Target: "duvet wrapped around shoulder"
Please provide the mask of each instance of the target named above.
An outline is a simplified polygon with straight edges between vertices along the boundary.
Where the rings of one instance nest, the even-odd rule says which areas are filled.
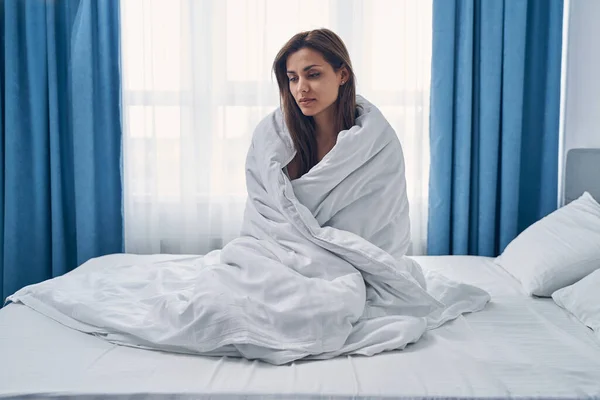
[[[202,256],[158,263],[87,269],[79,268],[63,276],[23,288],[6,300],[22,303],[72,328],[96,335],[114,343],[151,349],[219,356],[225,355],[261,360],[280,365],[302,358],[329,358],[344,354],[372,355],[386,350],[401,349],[417,340],[429,329],[433,329],[463,313],[481,310],[489,300],[489,295],[480,289],[433,275],[426,280],[418,264],[406,255],[410,242],[410,228],[402,148],[394,131],[377,108],[358,96],[359,114],[354,127],[339,133],[336,145],[315,167],[298,179],[290,182],[283,169],[296,155],[280,109],[273,112],[257,126],[247,158],[246,171],[248,197],[241,236],[221,249]]]

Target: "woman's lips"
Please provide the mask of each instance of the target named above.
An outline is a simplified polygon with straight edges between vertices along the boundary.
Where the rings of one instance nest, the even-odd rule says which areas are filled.
[[[313,99],[308,99],[304,100],[300,100],[299,103],[302,106],[309,106],[313,104],[317,100]]]

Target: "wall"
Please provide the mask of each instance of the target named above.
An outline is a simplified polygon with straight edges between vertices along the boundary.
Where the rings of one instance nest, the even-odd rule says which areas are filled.
[[[600,0],[572,0],[564,4],[569,6],[568,15],[567,56],[564,107],[564,150],[577,147],[600,147]]]
[[[562,202],[564,163],[568,150],[574,148],[600,148],[600,0],[565,0],[565,13],[563,43],[563,66],[561,112],[561,125],[562,135],[561,151],[559,163],[559,184],[558,203]]]

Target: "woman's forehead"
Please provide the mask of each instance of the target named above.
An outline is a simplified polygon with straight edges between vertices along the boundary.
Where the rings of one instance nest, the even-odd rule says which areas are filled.
[[[317,51],[307,48],[303,48],[289,55],[286,62],[287,72],[293,72],[298,73],[298,71],[302,71],[306,68],[314,65],[323,66],[327,63],[326,62],[323,57],[322,54]]]

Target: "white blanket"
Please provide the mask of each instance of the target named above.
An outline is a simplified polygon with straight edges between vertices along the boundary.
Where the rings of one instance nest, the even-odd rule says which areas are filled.
[[[114,343],[179,352],[239,356],[280,364],[303,358],[329,358],[344,354],[372,355],[386,350],[401,349],[420,338],[423,333],[463,313],[481,310],[489,300],[487,292],[469,285],[452,282],[438,275],[425,278],[416,262],[405,256],[410,242],[410,229],[402,148],[396,134],[377,108],[359,96],[360,114],[352,128],[339,133],[336,145],[314,168],[297,180],[289,181],[283,169],[294,156],[293,145],[279,109],[266,117],[256,128],[246,163],[248,199],[241,236],[219,251],[178,261],[87,270],[77,269],[63,276],[23,288],[7,300],[21,302],[75,329],[101,336]]]

